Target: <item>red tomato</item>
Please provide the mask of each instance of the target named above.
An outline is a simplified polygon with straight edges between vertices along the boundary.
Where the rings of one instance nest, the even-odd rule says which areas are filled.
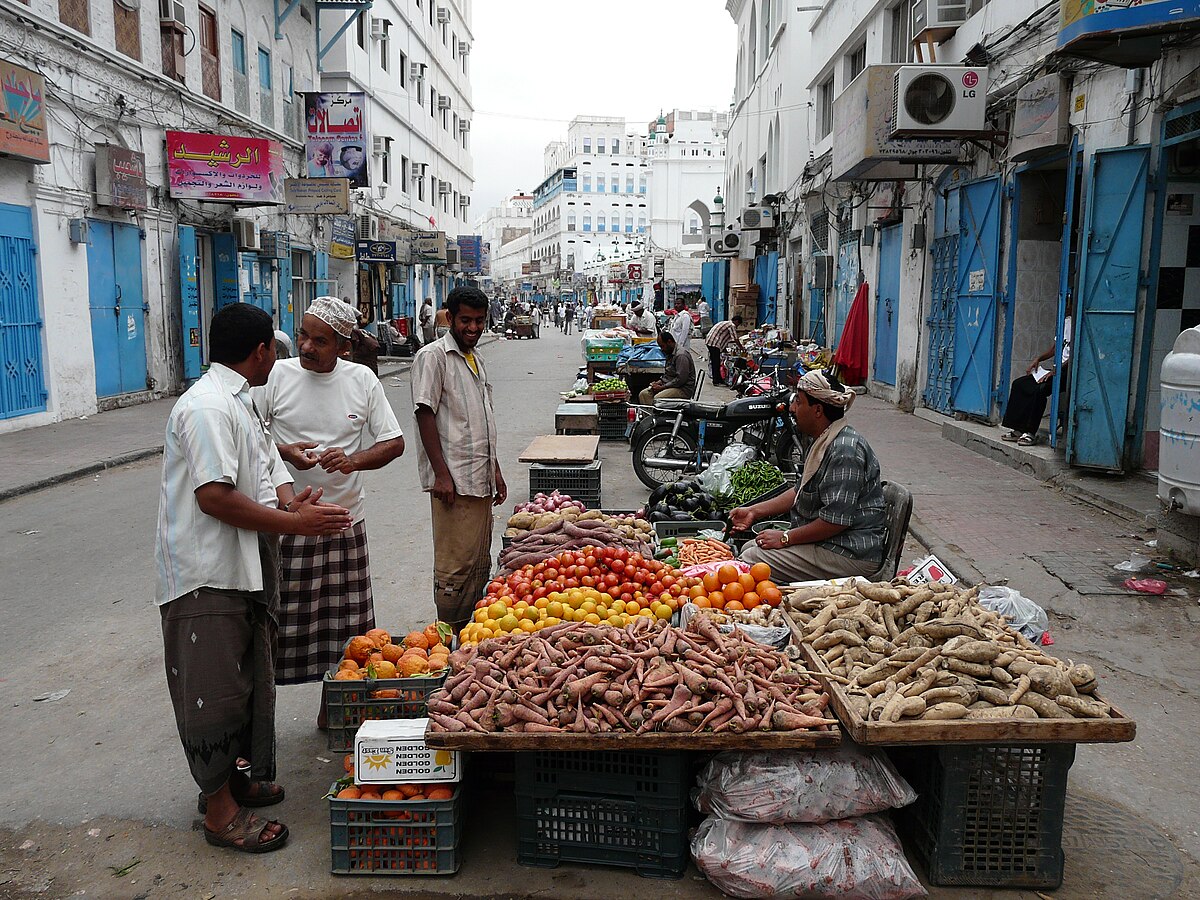
[[[582,586],[587,587],[594,587],[596,583],[595,578],[590,575],[586,575],[581,578],[581,582]]]
[[[672,575],[664,575],[661,580],[662,583],[665,588],[669,588],[676,584],[677,579]]]
[[[609,588],[614,588],[620,583],[617,575],[611,572],[603,577],[605,586]]]
[[[627,561],[630,557],[630,551],[625,548],[619,548],[616,552],[616,558],[622,561]]]
[[[619,574],[625,571],[625,562],[619,558],[615,558],[608,564],[611,571]]]
[[[649,591],[653,595],[657,596],[663,594],[664,586],[660,581],[654,581],[651,585]]]
[[[596,557],[590,553],[583,559],[583,565],[589,568],[595,567],[597,563]]]
[[[557,568],[551,567],[545,570],[545,577],[547,581],[553,581],[558,578],[559,573]]]

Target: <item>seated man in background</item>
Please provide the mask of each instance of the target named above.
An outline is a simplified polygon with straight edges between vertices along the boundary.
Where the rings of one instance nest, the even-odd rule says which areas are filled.
[[[886,514],[879,463],[870,445],[843,418],[855,395],[830,374],[812,370],[800,378],[790,411],[800,432],[816,440],[807,454],[799,486],[776,498],[731,512],[732,529],[744,532],[755,523],[790,515],[791,529],[762,531],[740,556],[747,563],[765,562],[770,565],[774,579],[779,583],[872,575],[881,565]]]
[[[652,405],[659,399],[690,399],[695,391],[696,381],[696,372],[694,360],[685,348],[678,345],[674,336],[666,330],[658,334],[657,341],[666,358],[666,365],[663,377],[650,385],[639,394],[639,402],[643,405]]]

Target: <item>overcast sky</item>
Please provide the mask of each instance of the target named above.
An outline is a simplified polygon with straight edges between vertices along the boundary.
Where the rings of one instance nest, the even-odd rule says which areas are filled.
[[[577,115],[625,116],[628,130],[640,132],[659,111],[674,108],[728,110],[733,93],[736,58],[736,27],[722,0],[478,0],[473,4],[471,82],[475,112],[471,128],[475,182],[471,211],[478,217],[518,190],[532,191],[543,179],[543,149],[549,141],[565,138],[568,122]]]

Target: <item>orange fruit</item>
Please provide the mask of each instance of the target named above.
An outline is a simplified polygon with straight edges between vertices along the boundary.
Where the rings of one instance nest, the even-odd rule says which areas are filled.
[[[391,638],[387,630],[376,628],[366,632],[365,636],[372,641],[377,648],[381,648],[390,643],[391,643]]]
[[[382,800],[383,798],[381,794],[375,790],[371,789],[367,790],[363,790],[358,799],[365,800]]]
[[[734,581],[724,586],[723,593],[727,601],[741,601],[745,593],[745,591],[740,582]]]
[[[756,583],[752,576],[748,573],[743,573],[739,575],[738,582],[746,593],[755,589]]]
[[[728,601],[725,606],[725,611],[730,612],[747,609],[741,602],[735,601]]]
[[[708,600],[711,608],[721,610],[725,608],[725,597],[721,591],[714,591],[709,593]]]
[[[450,800],[453,796],[453,789],[442,787],[429,788],[426,792],[426,798],[430,800]]]
[[[356,669],[339,669],[333,677],[333,680],[341,681],[354,680],[363,680],[363,676],[360,670]]]
[[[356,787],[347,787],[339,791],[335,798],[339,799],[361,799],[361,791]]]
[[[722,583],[716,572],[707,572],[702,577],[702,586],[707,594],[719,589]]]
[[[428,625],[423,632],[431,649],[435,646],[443,645],[440,633],[436,622]]]
[[[739,572],[737,568],[731,564],[721,565],[717,572],[717,576],[720,584],[725,585],[737,581],[739,576]]]
[[[356,672],[359,667],[356,661],[352,659],[344,659],[339,662],[338,669],[348,669]]]
[[[698,608],[710,608],[711,606],[710,602],[707,596],[700,596],[693,599],[692,601]]]
[[[422,656],[410,655],[406,655],[401,661],[399,670],[402,677],[412,677],[428,673],[430,670],[429,662]]]
[[[397,689],[383,689],[374,691],[370,695],[371,699],[400,699],[400,691]]]
[[[419,785],[411,783],[406,783],[404,784],[397,785],[397,790],[406,798],[414,796],[422,792],[422,787]]]
[[[364,636],[355,636],[350,641],[345,651],[344,657],[353,660],[359,665],[364,665],[375,648],[374,642],[370,639]]]
[[[367,661],[367,665],[370,666],[384,661],[384,659],[381,652],[375,651],[370,654]]]
[[[345,754],[343,762],[345,771],[348,773],[353,773],[354,769],[354,754]]]
[[[756,592],[747,592],[744,596],[741,602],[744,607],[748,609],[751,609],[757,606],[761,603],[761,599]]]
[[[694,599],[705,596],[706,592],[703,585],[695,585],[690,588],[688,593],[690,598]]]
[[[765,590],[772,589],[776,589],[777,585],[773,582],[769,580],[761,580],[756,586],[755,591],[761,595]]]
[[[421,658],[427,658],[428,656],[427,652],[423,649],[417,648],[408,648],[403,652],[402,658],[406,656],[417,656]]]
[[[428,650],[430,643],[424,632],[418,631],[412,631],[405,637],[403,642],[405,647],[411,649],[415,649]]]
[[[382,648],[381,652],[385,661],[393,664],[397,664],[406,649],[402,646],[389,643]]]
[[[373,670],[377,679],[390,679],[398,677],[398,671],[396,665],[384,659],[382,659],[374,663]]]
[[[782,601],[782,594],[779,589],[772,587],[760,592],[760,596],[765,603],[772,607],[778,606]]]
[[[750,574],[754,577],[756,583],[770,579],[771,575],[771,571],[768,564],[759,562],[753,565],[750,570]]]
[[[406,799],[403,793],[394,789],[390,789],[383,792],[381,796],[382,800],[395,801],[402,801]]]

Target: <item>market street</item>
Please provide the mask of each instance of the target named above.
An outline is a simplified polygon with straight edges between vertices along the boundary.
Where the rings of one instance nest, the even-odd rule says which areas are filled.
[[[472,760],[464,867],[455,879],[341,881],[329,874],[329,817],[322,796],[342,767],[314,726],[319,686],[283,687],[279,693],[280,780],[289,792],[277,815],[291,827],[291,845],[273,858],[234,857],[203,844],[195,811],[196,793],[179,746],[165,683],[158,613],[152,605],[154,518],[158,500],[160,460],[152,459],[6,501],[0,547],[6,566],[0,588],[0,697],[6,709],[0,747],[4,758],[0,896],[184,896],[343,896],[373,888],[463,896],[629,897],[652,890],[663,897],[716,897],[718,891],[696,875],[650,885],[629,871],[565,865],[553,871],[516,865],[511,824],[511,762]],[[1115,563],[1142,543],[1123,536],[1137,529],[942,439],[934,426],[870,398],[861,398],[850,415],[879,453],[885,476],[911,486],[921,522],[976,563],[985,575],[1005,574],[1013,585],[1050,608],[1057,655],[1093,662],[1107,694],[1138,722],[1138,739],[1131,744],[1080,746],[1072,772],[1064,836],[1067,855],[1065,886],[1054,897],[1200,897],[1196,816],[1200,795],[1193,777],[1198,707],[1192,686],[1200,675],[1190,637],[1197,623],[1196,593],[1144,599],[1121,592],[1083,597],[1052,576],[1032,556],[1100,550]],[[418,488],[408,375],[384,377],[385,388],[410,442],[404,458],[367,478],[377,618],[382,628],[423,625],[432,616],[429,506]],[[527,474],[515,458],[534,435],[553,431],[553,409],[579,367],[579,341],[546,327],[539,341],[499,341],[483,349],[493,374],[510,505],[527,497]],[[647,494],[632,475],[624,443],[602,443],[604,506],[633,509]],[[933,889],[933,897],[1034,897],[1034,893]],[[70,689],[60,700],[32,702],[39,694]]]

